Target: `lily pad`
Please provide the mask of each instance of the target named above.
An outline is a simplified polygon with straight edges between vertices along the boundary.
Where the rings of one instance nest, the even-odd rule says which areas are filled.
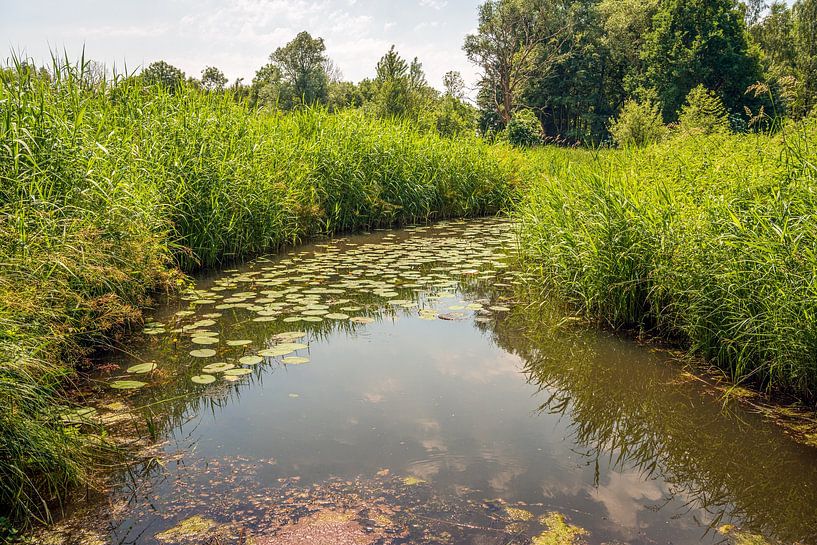
[[[243,357],[239,359],[239,363],[243,365],[257,365],[263,361],[263,357],[256,355],[249,355]]]
[[[213,363],[203,367],[202,371],[209,374],[216,373],[221,373],[230,369],[234,369],[235,365],[223,362]]]
[[[227,346],[236,347],[245,346],[253,343],[252,342],[251,340],[229,340],[225,342]]]
[[[197,358],[204,358],[211,357],[216,355],[216,351],[212,349],[198,349],[190,352],[190,355]]]
[[[192,343],[200,345],[205,345],[218,344],[220,339],[210,336],[204,337],[195,337],[191,339]]]
[[[284,364],[291,365],[298,365],[308,363],[310,362],[310,358],[293,356],[291,357],[286,357],[281,360]]]
[[[142,374],[149,373],[155,370],[157,366],[155,362],[149,362],[132,366],[127,369],[127,373],[132,374]]]
[[[339,320],[346,320],[350,318],[349,315],[341,313],[329,313],[324,316],[324,318],[328,319]]]
[[[252,370],[245,368],[239,368],[235,369],[231,369],[224,372],[224,376],[229,376],[238,377],[247,375],[252,373]]]
[[[350,322],[361,324],[370,324],[374,322],[375,320],[374,318],[366,317],[352,317],[354,318],[350,318]]]
[[[114,389],[124,390],[137,389],[144,387],[146,383],[138,381],[124,380],[119,380],[112,382],[108,385]]]
[[[195,383],[204,385],[213,383],[217,378],[212,375],[204,374],[202,375],[196,375],[191,377],[191,381]]]
[[[259,350],[258,355],[265,357],[275,357],[284,356],[291,353],[296,350],[284,346],[282,347],[274,347],[269,349]]]

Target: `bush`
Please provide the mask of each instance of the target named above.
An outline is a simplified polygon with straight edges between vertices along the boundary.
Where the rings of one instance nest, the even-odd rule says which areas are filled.
[[[506,136],[509,143],[516,146],[527,147],[543,143],[541,124],[534,112],[528,109],[523,109],[515,112],[506,129]]]
[[[666,133],[666,128],[663,123],[658,105],[650,101],[638,102],[634,100],[627,100],[617,118],[613,120],[610,126],[610,132],[616,144],[621,147],[643,147],[662,140]]]
[[[726,132],[730,131],[730,122],[729,115],[720,98],[714,93],[702,85],[698,85],[690,91],[683,106],[679,112],[679,127],[682,132],[692,134],[710,134]]]

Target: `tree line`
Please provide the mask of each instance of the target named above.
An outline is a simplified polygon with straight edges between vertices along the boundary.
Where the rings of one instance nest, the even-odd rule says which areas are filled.
[[[259,68],[250,82],[239,79],[230,84],[220,68],[207,66],[198,78],[187,77],[181,70],[163,61],[153,62],[135,78],[173,90],[184,84],[209,92],[228,92],[256,109],[290,110],[318,104],[332,111],[355,107],[380,118],[397,118],[445,136],[479,133],[488,138],[505,138],[516,144],[551,142],[567,144],[642,144],[659,139],[678,124],[703,130],[744,131],[773,128],[784,118],[801,119],[814,111],[817,100],[817,0],[796,0],[791,7],[784,1],[748,0],[487,0],[478,7],[478,30],[464,39],[463,50],[481,73],[475,89],[467,89],[459,72],[446,73],[442,93],[428,84],[420,60],[403,58],[393,45],[377,62],[374,77],[355,82],[346,81],[328,55],[324,40],[305,31],[271,53],[267,63]]]
[[[482,69],[478,99],[480,128],[485,134],[505,130],[514,116],[537,121],[545,138],[570,142],[600,142],[610,137],[611,130],[628,121],[639,122],[629,129],[650,131],[650,125],[676,123],[685,111],[715,109],[731,130],[744,131],[759,120],[784,116],[799,118],[809,115],[817,101],[817,0],[797,0],[791,8],[783,1],[738,0],[489,0],[480,6],[478,32],[465,38],[465,52]]]
[[[227,88],[228,80],[220,69],[211,66],[203,69],[200,79],[186,77],[182,71],[163,61],[154,62],[143,70],[139,76],[146,84],[158,84],[172,91],[182,85],[191,85],[208,92],[230,90],[238,100],[246,100],[252,108],[287,110],[320,105],[333,112],[346,108],[361,108],[375,117],[404,119],[425,130],[435,130],[446,137],[476,131],[477,109],[465,100],[465,87],[461,75],[453,70],[444,76],[445,92],[440,92],[428,84],[422,65],[416,57],[410,61],[402,57],[393,45],[381,58],[375,68],[375,77],[355,83],[343,80],[340,72],[328,56],[324,40],[303,30],[290,42],[274,51],[269,57],[269,62],[258,69],[250,84],[239,79]]]

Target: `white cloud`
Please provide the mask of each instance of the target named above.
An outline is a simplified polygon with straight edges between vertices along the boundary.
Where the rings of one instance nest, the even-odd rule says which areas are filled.
[[[436,10],[440,10],[448,5],[447,0],[419,0],[420,6],[424,7],[428,7]]]

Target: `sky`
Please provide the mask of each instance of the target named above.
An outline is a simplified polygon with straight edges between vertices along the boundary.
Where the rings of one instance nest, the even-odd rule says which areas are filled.
[[[394,44],[403,57],[410,59],[417,56],[423,64],[429,84],[441,89],[443,76],[449,70],[460,71],[469,87],[477,82],[477,69],[469,63],[462,50],[464,36],[475,31],[480,0],[71,0],[0,0],[0,45],[3,59],[15,51],[44,64],[53,50],[77,58],[85,46],[86,56],[120,72],[127,66],[129,73],[160,59],[180,68],[189,76],[199,77],[204,66],[215,65],[232,81],[241,76],[249,83],[257,69],[266,63],[270,54],[303,30],[324,38],[328,55],[341,71],[344,79],[354,81],[373,76],[377,60]]]

